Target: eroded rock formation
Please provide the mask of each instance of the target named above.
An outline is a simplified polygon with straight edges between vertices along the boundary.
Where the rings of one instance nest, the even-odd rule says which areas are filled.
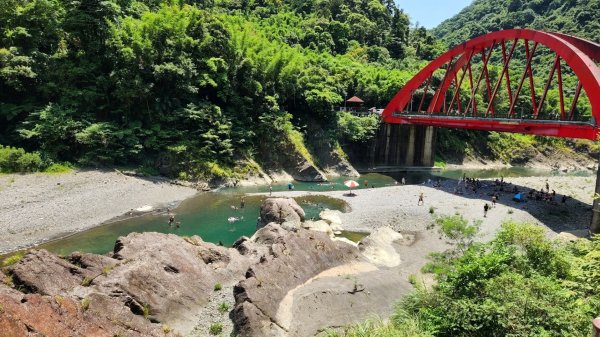
[[[197,236],[183,238],[178,236],[155,233],[133,233],[116,241],[113,253],[106,256],[76,253],[61,258],[44,250],[33,250],[15,264],[2,270],[0,292],[0,336],[153,336],[188,335],[194,330],[209,302],[218,283],[233,290],[236,304],[230,314],[236,332],[241,336],[312,336],[322,328],[345,325],[368,318],[372,314],[389,315],[395,302],[410,286],[397,270],[386,268],[398,262],[391,242],[400,234],[380,231],[362,245],[363,255],[356,245],[332,239],[329,224],[337,224],[335,217],[287,229],[277,223],[302,222],[305,212],[291,199],[267,199],[261,213],[262,220],[267,224],[250,238],[242,237],[230,249],[207,243]],[[380,263],[391,256],[394,263]],[[377,252],[375,260],[371,252]]]

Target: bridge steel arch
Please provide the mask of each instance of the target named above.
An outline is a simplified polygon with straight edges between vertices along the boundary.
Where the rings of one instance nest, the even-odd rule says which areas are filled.
[[[434,60],[406,83],[385,108],[382,114],[383,121],[388,123],[425,125],[508,132],[515,132],[558,137],[597,139],[599,128],[597,123],[600,119],[600,69],[596,64],[600,59],[600,44],[569,35],[524,29],[512,29],[490,33],[474,38],[455,47]],[[555,60],[548,79],[545,90],[539,98],[535,93],[531,63],[538,45],[545,46],[555,53]],[[538,118],[541,111],[551,82],[556,74],[558,78],[560,99],[560,120],[545,120]],[[524,73],[518,81],[518,86],[516,90],[510,85],[509,65],[518,44],[524,44],[527,62]],[[565,62],[575,74],[579,81],[570,111],[565,106],[561,69],[561,62]],[[519,119],[514,110],[524,82],[529,77],[533,110],[531,119]],[[490,84],[487,66],[493,50],[498,45],[502,50],[503,69],[495,86]],[[581,122],[573,121],[573,114],[582,89],[586,92],[591,105],[592,117],[589,122]],[[494,112],[494,100],[505,79],[510,102],[508,115],[500,119]],[[452,84],[459,88],[468,75],[472,95],[466,108],[461,107],[460,90],[455,89],[448,107],[447,94]],[[434,71],[445,69],[445,75],[426,110],[423,107],[427,91],[430,87]],[[478,112],[474,97],[484,77],[489,102],[484,114]],[[483,68],[478,78],[474,78],[471,68],[471,60],[475,54],[481,54]],[[413,97],[417,90],[425,86],[417,111],[406,111],[412,109]],[[453,105],[457,106],[458,116],[452,116]]]

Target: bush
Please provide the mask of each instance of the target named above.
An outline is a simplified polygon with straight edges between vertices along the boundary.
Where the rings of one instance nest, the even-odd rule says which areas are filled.
[[[216,283],[214,286],[214,291],[218,291],[222,290],[222,284],[220,283]]]
[[[35,172],[43,169],[44,164],[38,152],[28,153],[23,148],[5,147],[0,144],[0,172],[7,173]]]
[[[73,167],[69,164],[65,164],[55,163],[44,169],[45,174],[46,173],[50,173],[54,174],[67,173],[73,171]]]
[[[229,304],[228,304],[224,302],[220,303],[220,304],[218,308],[218,311],[223,314],[229,311],[230,309],[230,308]]]
[[[223,325],[220,323],[214,323],[210,326],[209,330],[210,334],[215,335],[216,335],[220,334],[223,330]]]

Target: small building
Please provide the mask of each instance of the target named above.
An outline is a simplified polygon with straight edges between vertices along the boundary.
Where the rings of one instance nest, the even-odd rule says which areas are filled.
[[[344,102],[344,106],[341,106],[339,109],[340,112],[348,112],[354,115],[359,116],[364,116],[372,114],[379,114],[384,109],[377,109],[376,107],[366,108],[364,105],[365,102],[360,98],[355,95]]]

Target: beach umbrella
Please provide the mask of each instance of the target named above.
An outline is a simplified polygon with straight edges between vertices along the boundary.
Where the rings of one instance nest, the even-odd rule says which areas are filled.
[[[345,182],[344,180],[344,185],[350,188],[354,188],[359,186],[359,185],[356,181],[352,180],[346,180]]]

